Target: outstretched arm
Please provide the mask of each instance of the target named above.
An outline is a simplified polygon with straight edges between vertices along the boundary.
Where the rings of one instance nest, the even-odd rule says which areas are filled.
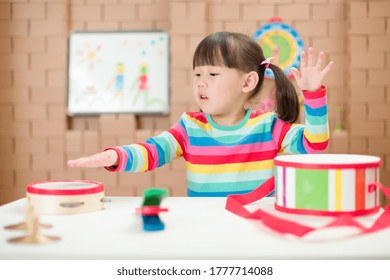
[[[94,154],[89,156],[67,161],[70,167],[88,167],[92,168],[97,167],[103,167],[110,171],[117,172],[121,171],[136,172],[144,172],[152,170],[165,164],[179,157],[181,157],[183,152],[182,147],[178,140],[182,136],[180,131],[184,130],[179,122],[173,126],[169,131],[165,131],[158,135],[150,138],[145,141],[123,146],[108,147],[104,152]]]
[[[99,167],[107,167],[114,166],[117,164],[118,158],[117,152],[114,150],[106,150],[106,151],[89,156],[88,157],[84,157],[68,161],[68,165],[71,167],[92,167],[90,168]]]
[[[291,71],[297,83],[301,90],[309,91],[311,92],[316,91],[320,89],[323,83],[325,77],[331,69],[334,63],[332,61],[327,64],[326,67],[323,67],[325,59],[325,53],[321,51],[318,56],[316,63],[315,61],[314,52],[314,48],[310,48],[309,47],[307,57],[304,51],[301,54],[301,59],[300,72],[295,68],[291,68]]]

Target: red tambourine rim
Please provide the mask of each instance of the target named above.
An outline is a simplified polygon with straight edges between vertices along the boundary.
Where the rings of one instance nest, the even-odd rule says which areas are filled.
[[[104,191],[104,186],[102,183],[94,181],[84,180],[58,180],[56,181],[46,181],[29,183],[27,186],[27,193],[33,194],[48,195],[78,195],[93,194],[98,193]],[[95,185],[94,187],[82,189],[46,189],[40,188],[36,185],[42,184],[53,183],[63,183],[86,183]]]
[[[352,211],[330,211],[306,209],[294,209],[285,207],[278,205],[275,203],[274,205],[275,209],[281,212],[283,212],[291,214],[312,215],[317,216],[328,216],[335,217],[344,215],[361,216],[377,213],[380,209],[380,206],[368,209],[363,209]]]
[[[286,167],[290,167],[304,169],[355,169],[372,168],[376,168],[380,167],[381,163],[381,159],[379,157],[377,162],[363,163],[339,163],[341,164],[335,163],[330,164],[322,163],[309,163],[293,162],[289,162],[276,159],[274,160],[274,164],[275,166]]]

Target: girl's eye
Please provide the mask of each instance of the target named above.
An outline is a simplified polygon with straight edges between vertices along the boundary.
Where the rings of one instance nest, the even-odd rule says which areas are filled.
[[[196,77],[200,77],[200,74],[196,73],[195,74],[194,76]]]
[[[216,73],[210,73],[210,76],[218,76],[220,74]]]

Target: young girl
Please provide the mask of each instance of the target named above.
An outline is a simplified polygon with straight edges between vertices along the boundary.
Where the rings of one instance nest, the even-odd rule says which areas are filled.
[[[103,167],[111,171],[147,172],[182,156],[186,162],[187,189],[189,196],[225,196],[229,194],[246,193],[256,188],[273,175],[274,157],[280,153],[312,153],[324,150],[327,145],[329,135],[326,96],[326,91],[322,81],[331,68],[332,62],[323,68],[325,54],[321,51],[315,63],[313,48],[309,48],[307,58],[305,53],[301,53],[301,67],[300,72],[296,69],[291,70],[300,88],[303,92],[306,122],[305,126],[294,124],[299,114],[299,104],[296,92],[291,82],[280,68],[272,64],[271,59],[265,59],[261,47],[251,37],[238,33],[220,32],[209,35],[201,41],[194,53],[193,62],[194,78],[192,91],[195,101],[202,111],[183,113],[179,122],[166,131],[141,143],[108,148],[103,152],[88,157],[67,161],[70,167]],[[262,86],[266,68],[273,70],[276,86],[276,112],[260,112],[245,108],[245,103],[259,92]]]

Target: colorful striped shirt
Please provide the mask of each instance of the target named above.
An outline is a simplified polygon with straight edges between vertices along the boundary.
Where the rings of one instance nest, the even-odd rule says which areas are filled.
[[[124,146],[110,147],[118,152],[118,165],[107,169],[113,171],[145,172],[152,170],[180,157],[184,157],[186,164],[187,192],[189,196],[225,196],[229,194],[246,193],[256,188],[268,179],[274,175],[274,157],[280,153],[301,154],[323,151],[327,147],[329,136],[326,91],[324,85],[318,92],[303,92],[305,113],[305,125],[287,123],[278,118],[274,112],[261,112],[248,109],[244,118],[239,124],[232,126],[221,126],[215,123],[210,116],[202,112],[191,112],[183,113],[179,122],[174,125],[168,130],[143,142]]]

